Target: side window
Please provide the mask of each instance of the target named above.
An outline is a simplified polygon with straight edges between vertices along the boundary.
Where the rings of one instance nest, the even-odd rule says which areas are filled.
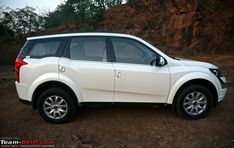
[[[156,53],[141,43],[140,43],[137,41],[131,39],[121,38],[112,38],[112,43],[116,58],[116,62],[123,63],[142,64],[150,65],[150,64],[156,57]]]
[[[18,55],[18,57],[23,58],[25,58],[25,55],[26,57],[29,50],[31,45],[32,45],[32,41],[28,40],[28,42],[27,40],[21,49]]]
[[[48,41],[44,40],[46,41],[36,41],[33,45],[28,55],[33,58],[34,57],[43,57],[56,56],[56,54],[61,43],[62,42],[58,40],[56,41]]]
[[[70,58],[73,60],[79,60],[96,61],[107,61],[106,50],[105,38],[97,37],[78,37],[72,39],[70,45]]]

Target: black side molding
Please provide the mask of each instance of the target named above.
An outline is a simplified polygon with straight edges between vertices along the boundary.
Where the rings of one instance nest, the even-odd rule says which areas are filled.
[[[138,102],[140,103],[134,102],[81,102],[83,103],[79,103],[79,105],[84,106],[164,106],[168,104],[165,103],[144,103]]]

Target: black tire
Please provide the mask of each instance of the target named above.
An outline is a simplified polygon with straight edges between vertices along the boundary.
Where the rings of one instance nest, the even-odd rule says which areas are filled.
[[[186,118],[191,119],[198,119],[206,115],[210,108],[212,103],[213,97],[210,91],[205,87],[201,85],[196,84],[194,85],[190,85],[185,87],[180,93],[177,98],[176,103],[176,110],[179,115]],[[195,101],[189,101],[194,99],[190,99],[193,98],[195,99],[193,100],[201,100],[196,98],[199,98],[199,97],[195,97],[195,98],[192,96],[198,95],[198,91],[200,94],[199,93],[200,98],[203,96],[203,100],[202,104],[198,103]],[[196,108],[200,109],[200,112],[196,110]]]
[[[55,88],[50,88],[44,91],[39,97],[38,104],[37,103],[38,109],[42,117],[47,121],[53,123],[62,123],[70,121],[75,115],[76,111],[77,105],[74,100],[76,98],[72,98],[70,94],[65,90],[59,87],[53,87]],[[61,106],[65,106],[64,108],[60,107],[60,105],[59,105],[58,106],[55,114],[59,116],[55,119],[53,115],[48,113],[50,111],[55,110],[55,109],[56,102],[59,104],[60,101],[61,101],[62,102]],[[54,102],[55,103],[51,103],[51,104],[55,104],[50,107],[49,105],[46,107],[47,104],[45,103],[46,101],[50,103],[49,101],[51,100],[51,97]],[[63,111],[64,112],[60,112],[60,111],[61,108]],[[55,100],[56,96],[58,100],[58,101]],[[48,108],[49,107],[48,111],[44,108]],[[59,114],[57,113],[59,112],[61,113]]]

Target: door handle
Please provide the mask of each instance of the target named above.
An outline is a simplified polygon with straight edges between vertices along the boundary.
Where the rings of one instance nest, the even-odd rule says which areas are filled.
[[[121,72],[117,71],[116,76],[117,78],[121,78],[122,74]]]
[[[65,72],[65,67],[63,66],[59,66],[60,73],[61,72]]]

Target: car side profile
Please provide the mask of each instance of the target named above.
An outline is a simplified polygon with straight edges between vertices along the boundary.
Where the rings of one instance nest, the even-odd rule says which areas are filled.
[[[20,52],[15,62],[16,76],[16,80],[15,84],[20,101],[32,105],[34,109],[38,109],[42,117],[46,120],[53,123],[60,123],[68,121],[74,116],[78,107],[85,104],[93,104],[108,103],[112,104],[125,103],[139,103],[154,104],[158,103],[171,104],[177,113],[182,116],[191,119],[197,119],[206,115],[210,108],[223,100],[227,90],[226,85],[226,79],[222,75],[216,66],[208,63],[177,58],[168,56],[147,42],[137,37],[131,35],[115,33],[70,33],[49,35],[33,37],[29,37]]]

